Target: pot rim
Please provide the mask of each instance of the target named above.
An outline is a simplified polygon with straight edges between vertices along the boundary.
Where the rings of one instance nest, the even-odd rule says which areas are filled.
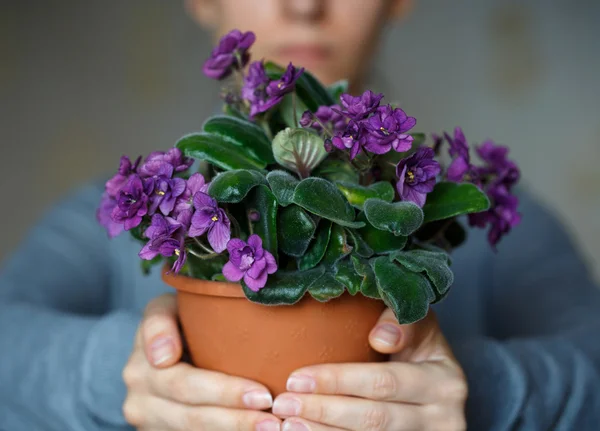
[[[229,282],[223,282],[193,278],[183,275],[177,275],[169,271],[168,266],[162,270],[162,278],[165,283],[179,291],[200,295],[247,299],[243,291],[241,284]]]

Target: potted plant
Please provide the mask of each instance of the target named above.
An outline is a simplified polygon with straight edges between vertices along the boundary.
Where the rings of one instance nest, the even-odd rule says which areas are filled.
[[[369,348],[366,336],[386,305],[392,309],[400,323],[412,323],[426,316],[430,305],[445,298],[453,281],[450,251],[466,240],[460,217],[467,214],[470,225],[490,228],[488,238],[493,245],[519,221],[518,200],[510,191],[519,178],[519,168],[507,158],[507,150],[489,141],[476,148],[482,164],[472,165],[467,141],[458,127],[453,135],[432,136],[432,145],[426,145],[426,135],[412,132],[417,121],[395,105],[383,104],[383,95],[368,91],[359,96],[347,95],[344,81],[326,88],[306,70],[257,61],[247,65],[254,34],[235,30],[223,37],[204,66],[205,75],[224,82],[224,113],[207,119],[200,132],[184,136],[169,151],[152,153],[133,162],[123,157],[117,174],[108,181],[97,216],[112,237],[126,230],[143,244],[139,254],[146,272],[152,265],[164,265],[164,281],[177,289],[180,320],[194,365],[263,381],[276,394],[283,391],[287,375],[298,367],[323,362],[374,361],[385,359]]]

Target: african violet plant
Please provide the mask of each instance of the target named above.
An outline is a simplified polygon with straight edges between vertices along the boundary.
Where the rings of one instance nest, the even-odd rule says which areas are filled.
[[[520,177],[518,167],[507,158],[507,149],[488,141],[475,149],[483,163],[478,166],[471,163],[469,147],[460,127],[452,135],[432,136],[432,146],[425,145],[425,135],[411,132],[417,121],[397,106],[382,103],[383,95],[367,91],[357,98],[348,94],[344,81],[325,88],[311,74],[290,64],[286,69],[261,60],[248,64],[254,34],[234,31],[223,37],[204,66],[205,75],[224,82],[224,114],[207,119],[200,132],[184,136],[169,151],[151,153],[143,162],[123,157],[117,174],[107,182],[97,218],[112,237],[126,230],[144,244],[139,254],[146,270],[167,260],[171,271],[202,279],[239,282],[249,300],[269,305],[294,304],[307,293],[319,301],[327,301],[346,292],[382,299],[392,309],[401,323],[411,323],[424,317],[430,304],[444,298],[453,282],[449,252],[466,239],[459,216],[467,214],[470,225],[489,228],[488,238],[493,247],[521,219],[517,211],[518,200],[510,191]],[[445,144],[449,154],[442,155]]]

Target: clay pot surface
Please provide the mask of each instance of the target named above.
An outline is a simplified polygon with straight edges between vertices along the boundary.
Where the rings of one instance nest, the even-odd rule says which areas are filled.
[[[177,290],[177,301],[180,319],[185,339],[194,365],[200,368],[214,370],[251,379],[264,384],[271,390],[274,396],[284,392],[287,379],[292,372],[304,366],[326,363],[361,362],[383,361],[387,358],[371,349],[368,342],[368,335],[385,307],[383,302],[365,297],[360,294],[353,296],[347,293],[326,303],[318,302],[308,294],[295,305],[269,306],[253,303],[246,299],[239,284],[209,281],[163,273],[163,280]]]

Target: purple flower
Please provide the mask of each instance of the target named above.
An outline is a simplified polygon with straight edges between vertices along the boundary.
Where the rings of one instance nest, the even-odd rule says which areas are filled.
[[[408,117],[404,111],[398,108],[394,109],[391,106],[387,105],[377,108],[375,114],[366,120],[366,127],[369,132],[365,149],[375,154],[383,154],[389,152],[392,148],[398,152],[404,152],[410,150],[413,141],[413,137],[405,133],[411,129],[416,123],[415,117]]]
[[[521,220],[521,215],[517,211],[519,203],[518,197],[510,193],[506,186],[501,184],[488,187],[487,194],[491,203],[490,209],[484,212],[469,215],[469,225],[484,228],[489,225],[488,240],[494,249],[502,237],[511,231],[511,229],[519,224]]]
[[[193,159],[184,157],[181,151],[177,148],[173,148],[165,152],[159,151],[153,152],[148,156],[142,165],[139,170],[139,174],[144,177],[161,176],[171,178],[174,172],[182,172],[188,169],[193,163]]]
[[[229,253],[229,261],[223,266],[223,274],[228,281],[237,282],[243,279],[248,288],[256,292],[265,286],[269,274],[274,274],[277,270],[277,264],[273,255],[262,248],[262,240],[258,235],[254,234],[248,238],[247,243],[240,239],[236,238],[230,240],[227,245],[227,249]]]
[[[252,62],[249,68],[248,73],[244,79],[244,84],[241,92],[242,98],[250,103],[250,118],[253,118],[257,115],[268,110],[279,103],[282,100],[283,96],[270,97],[267,93],[267,87],[270,83],[270,79],[267,75],[262,61]]]
[[[371,91],[367,90],[360,96],[355,97],[349,94],[342,94],[340,97],[341,104],[343,108],[343,113],[353,120],[360,120],[365,118],[370,114],[375,111],[384,95],[382,94],[375,94]]]
[[[249,55],[248,50],[255,41],[255,35],[251,32],[247,32],[243,33],[238,30],[233,30],[221,38],[218,45],[212,51],[210,58],[206,60],[203,67],[203,71],[209,78],[221,80],[231,74],[234,69],[239,69],[245,66],[249,59]]]
[[[157,177],[152,183],[150,198],[149,214],[153,215],[158,207],[164,215],[169,215],[173,210],[178,199],[184,192],[186,188],[186,180],[179,178]]]
[[[176,254],[177,258],[171,270],[178,274],[186,260],[187,256],[184,243],[186,230],[189,225],[191,217],[191,210],[181,212],[177,219],[156,214],[152,218],[151,225],[145,230],[145,236],[149,238],[148,242],[139,253],[140,258],[147,260],[152,260],[159,254],[165,257],[170,257]]]
[[[112,215],[113,221],[124,224],[124,229],[129,230],[137,226],[141,223],[143,216],[148,213],[147,202],[148,198],[145,192],[142,180],[138,175],[132,175],[129,180],[126,186],[120,190],[117,200],[117,204],[114,209]]]
[[[364,136],[364,127],[362,123],[354,121],[350,121],[345,131],[340,135],[334,136],[331,140],[331,144],[335,147],[341,150],[350,150],[350,159],[354,159],[364,144],[365,141]],[[329,149],[329,146],[325,147]]]
[[[469,146],[462,130],[460,127],[456,127],[454,133],[454,138],[453,138],[445,132],[445,137],[450,146],[449,153],[453,160],[447,170],[447,177],[449,181],[458,182],[462,181],[464,179],[465,175],[472,171],[472,167],[470,163]]]
[[[398,192],[403,201],[411,201],[415,203],[420,207],[423,207],[426,201],[427,194],[433,190],[436,182],[436,177],[441,171],[441,166],[434,158],[435,154],[432,148],[426,147],[420,147],[415,153],[399,162],[396,168],[396,174],[399,180],[396,186]]]
[[[224,251],[230,238],[230,221],[227,217],[223,209],[219,208],[216,201],[207,194],[202,192],[197,192],[193,198],[193,204],[196,210],[192,218],[189,233],[190,238],[202,235],[207,232],[208,241],[212,248],[218,253]]]
[[[198,191],[206,192],[210,183],[205,183],[204,177],[200,173],[192,174],[186,182],[186,187],[183,193],[179,197],[174,209],[175,215],[182,211],[192,208],[193,204],[193,197]]]
[[[486,167],[478,168],[480,176],[491,175],[497,176],[494,182],[506,185],[509,189],[520,180],[520,171],[516,163],[508,159],[509,149],[504,146],[496,145],[492,140],[487,140],[480,146],[476,147],[477,152],[481,159],[486,163]]]
[[[122,156],[120,160],[120,165],[117,173],[111,179],[107,181],[105,188],[106,192],[112,197],[116,197],[123,186],[125,186],[129,178],[129,176],[135,173],[141,160],[141,156],[132,164],[130,160],[127,156]]]
[[[297,69],[290,62],[286,70],[279,80],[272,81],[267,85],[266,90],[267,95],[272,98],[280,98],[294,90],[297,79],[301,76],[304,71],[304,68]]]
[[[338,105],[333,105],[331,106],[320,106],[315,113],[308,111],[304,112],[299,122],[302,127],[310,127],[317,131],[322,131],[323,129],[322,124],[331,132],[335,135],[343,133],[347,125],[347,120],[340,112],[341,107]]]
[[[105,192],[102,197],[100,205],[96,212],[96,217],[98,221],[107,231],[109,237],[111,238],[115,237],[120,234],[123,230],[123,225],[114,221],[112,217],[112,213],[117,205],[117,200],[107,192]]]

